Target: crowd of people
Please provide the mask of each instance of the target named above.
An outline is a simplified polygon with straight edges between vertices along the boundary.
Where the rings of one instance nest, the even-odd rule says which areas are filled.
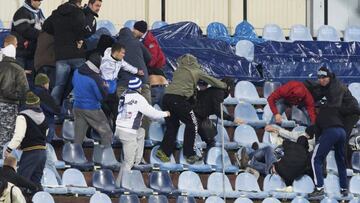
[[[64,117],[63,103],[72,91],[74,99],[73,110],[75,129],[75,143],[82,144],[89,128],[93,129],[101,136],[100,147],[111,148],[114,136],[122,142],[123,158],[116,184],[120,186],[122,173],[143,162],[144,140],[149,129],[150,119],[157,119],[165,118],[166,128],[165,135],[155,156],[163,162],[169,162],[176,145],[176,136],[181,122],[185,124],[183,151],[185,159],[191,165],[203,159],[194,146],[195,137],[198,133],[210,149],[215,143],[213,126],[208,118],[213,114],[221,118],[221,104],[234,88],[234,80],[229,78],[220,80],[210,76],[203,71],[196,57],[190,54],[186,54],[178,58],[177,66],[170,84],[162,70],[167,60],[156,39],[149,30],[146,21],[137,21],[132,29],[122,28],[116,37],[105,35],[101,36],[95,49],[88,50],[88,40],[96,31],[96,19],[101,8],[102,0],[89,0],[86,6],[82,7],[82,0],[70,0],[56,8],[49,17],[45,18],[40,8],[41,0],[25,0],[24,5],[15,12],[13,19],[11,33],[4,41],[0,66],[0,147],[4,152],[4,164],[0,174],[0,200],[16,202],[24,202],[19,187],[25,192],[33,193],[42,189],[41,179],[47,159],[46,152],[46,143],[51,143],[55,135],[55,116],[61,121]],[[352,130],[360,115],[359,104],[344,84],[337,80],[328,67],[322,67],[317,71],[318,81],[290,81],[273,92],[267,100],[274,115],[270,125],[265,128],[271,135],[273,144],[283,148],[280,154],[270,146],[261,148],[255,142],[251,148],[241,148],[239,165],[244,168],[249,167],[264,175],[271,173],[278,173],[288,185],[294,180],[304,174],[310,174],[314,179],[316,189],[313,195],[323,194],[323,167],[325,158],[331,149],[335,148],[335,157],[338,169],[342,194],[347,193],[346,168],[349,164],[346,160],[347,142]],[[280,127],[282,120],[282,113],[295,105],[309,117],[309,125],[304,132],[292,132]],[[247,123],[240,118],[235,118],[230,114],[224,113],[223,118],[239,125]],[[23,151],[18,168],[16,159],[11,154],[16,148]],[[157,110],[152,106],[158,104],[162,110]]]

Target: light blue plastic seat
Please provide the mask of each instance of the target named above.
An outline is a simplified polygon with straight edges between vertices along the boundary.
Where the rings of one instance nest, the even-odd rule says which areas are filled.
[[[334,199],[329,197],[324,197],[326,198],[322,199],[320,203],[338,203],[338,201]]]
[[[186,124],[181,123],[181,124],[178,130],[177,135],[177,139],[176,141],[178,146],[176,147],[181,148],[182,148],[183,143],[184,139],[185,125]],[[206,143],[202,141],[200,136],[198,135],[196,135],[195,139],[195,143],[194,143],[197,149],[198,148],[202,148],[200,149],[206,148]]]
[[[161,124],[165,124],[165,118],[161,118],[155,121],[158,122]],[[157,110],[162,111],[161,107],[157,104],[156,103],[153,107]]]
[[[154,30],[152,29],[157,29],[162,27],[168,25],[168,23],[164,21],[155,21],[152,25],[151,29]]]
[[[328,197],[337,198],[341,198],[340,190],[339,179],[336,175],[330,173],[329,172],[324,180],[324,190]]]
[[[39,191],[41,192],[37,192],[32,198],[32,202],[35,203],[55,203],[55,202],[52,196],[47,192]]]
[[[245,121],[246,123],[247,124],[256,128],[260,128],[265,127],[266,123],[266,121],[262,120],[260,120],[254,107],[250,104],[246,102],[241,102],[236,106],[235,110],[234,115],[235,118],[239,118]]]
[[[147,187],[144,182],[143,177],[140,171],[136,170],[131,170],[129,171],[125,171],[122,177],[121,183],[121,187],[125,189],[125,190],[136,194],[140,196],[149,195],[153,193],[153,190]]]
[[[360,196],[360,175],[357,175],[353,176],[350,180],[349,185],[349,189],[350,193],[351,193],[357,196]]]
[[[70,167],[76,168],[82,170],[92,170],[94,165],[93,162],[89,162],[85,156],[85,154],[81,145],[76,143],[67,143],[63,145],[62,154],[62,159],[68,164],[72,166]]]
[[[235,198],[240,197],[240,193],[238,191],[234,191],[227,176],[224,177],[225,192],[224,190],[223,192],[223,174],[219,172],[214,172],[208,177],[207,188],[209,192],[218,196],[225,196],[231,198]]]
[[[179,192],[175,187],[169,174],[167,171],[152,171],[149,176],[149,186],[156,192],[160,194],[171,195],[177,195],[180,193]]]
[[[16,149],[12,150],[11,154],[16,158],[18,162],[20,161],[22,153],[22,150],[21,150]],[[5,143],[3,147],[2,158],[5,159],[5,152],[8,146],[9,142]]]
[[[292,203],[310,203],[308,200],[303,197],[299,196],[295,197],[291,202]]]
[[[189,164],[186,160],[183,154],[183,149],[180,150],[179,160],[180,164],[182,164],[184,166],[184,170],[187,169],[190,171],[197,172],[206,173],[210,172],[215,171],[215,168],[214,168],[210,165],[205,164],[203,159],[193,164]]]
[[[359,197],[355,197],[348,202],[350,203],[360,203],[360,198]]]
[[[119,194],[123,192],[123,189],[120,188],[116,186],[114,177],[113,172],[109,169],[100,169],[102,170],[94,171],[93,173],[92,180],[92,184],[98,191],[111,195],[115,195]]]
[[[240,197],[236,199],[234,203],[253,203],[253,201],[251,199],[243,197]]]
[[[251,145],[255,142],[259,143],[259,141],[255,130],[252,126],[245,124],[241,124],[243,125],[239,125],[235,130],[234,135],[234,141],[238,143],[240,146],[251,147]]]
[[[206,159],[206,164],[211,166],[217,170],[215,171],[222,171],[223,166],[222,161],[222,148],[220,147],[213,147],[208,151]],[[230,158],[227,152],[224,149],[224,155],[223,153],[224,158],[224,162],[225,172],[228,173],[237,173],[239,170],[238,166],[232,164],[230,160]]]
[[[315,187],[313,181],[308,175],[305,175],[300,178],[294,181],[292,187],[293,185],[293,191],[298,194],[303,196],[307,196],[306,195],[313,192]]]
[[[278,199],[271,197],[265,199],[261,202],[264,203],[281,203]]]
[[[189,196],[200,197],[207,197],[211,195],[211,193],[207,190],[205,190],[203,186],[199,176],[195,172],[189,171],[185,171],[180,174],[178,184],[178,189],[183,193],[187,193],[185,194]]]
[[[2,159],[0,159],[0,167],[3,167],[3,164],[4,160]]]
[[[121,195],[119,199],[119,203],[140,203],[140,201],[138,197],[139,196],[134,195],[130,194],[132,195]]]
[[[263,39],[271,41],[275,41],[282,42],[286,41],[286,40],[281,28],[278,25],[274,24],[268,24],[264,26],[262,36]]]
[[[105,147],[101,145],[94,145],[92,159],[94,163],[101,166],[101,168],[107,168],[113,170],[119,170],[121,165],[117,160],[114,153],[113,149],[111,146]]]
[[[287,186],[286,185],[285,183],[279,175],[275,174],[268,174],[265,178],[264,180],[263,187],[264,192],[268,192],[273,197],[280,199],[293,199],[296,195],[296,193],[288,192],[283,192],[277,191],[283,189]]]
[[[347,42],[360,42],[360,27],[358,26],[349,26],[345,29],[344,36],[344,41]]]
[[[148,202],[149,203],[168,203],[168,200],[166,196],[162,195],[151,195],[150,197],[149,195]]]
[[[348,88],[352,95],[357,99],[358,103],[360,103],[360,83],[353,83],[349,84]]]
[[[266,98],[267,99],[271,94],[273,92],[278,88],[282,85],[281,84],[280,82],[275,82],[267,81],[264,83],[263,90],[264,98]]]
[[[90,203],[112,203],[112,202],[109,196],[105,194],[100,192],[96,192],[95,194],[91,196],[90,201]]]
[[[112,36],[115,36],[118,32],[116,28],[115,27],[115,26],[111,21],[107,20],[98,20],[97,23],[97,30],[101,28],[105,28],[110,32]]]
[[[65,162],[63,161],[59,161],[56,154],[54,149],[52,145],[48,143],[46,143],[47,149],[46,148],[47,152],[47,159],[52,160],[50,161],[54,162],[56,168],[59,169],[64,169],[65,167]]]
[[[249,62],[252,62],[254,59],[254,45],[251,41],[245,40],[241,40],[236,43],[235,50],[236,55],[246,58]]]
[[[62,128],[62,135],[63,139],[70,141],[74,141],[75,137],[74,126],[74,121],[73,121],[66,119],[65,118]]]
[[[267,124],[274,124],[269,122],[275,121],[274,120],[273,118],[273,114],[272,112],[269,105],[268,104],[264,107],[263,111],[264,111],[262,119],[266,121]],[[289,120],[287,118],[285,113],[283,113],[282,118],[282,120],[281,127],[286,128],[292,128],[296,126],[296,125],[295,121]]]
[[[205,203],[224,203],[224,200],[221,198],[217,196],[210,196],[212,197],[208,197],[205,201]]]
[[[254,105],[263,105],[267,104],[267,100],[264,98],[260,98],[255,86],[251,82],[247,81],[240,81],[236,84],[235,88],[235,92],[234,94],[235,98],[239,99],[239,101],[243,101]]]
[[[136,20],[127,20],[124,24],[123,28],[124,27],[126,27],[132,30],[134,26],[134,25],[136,22]]]
[[[235,105],[239,103],[239,100],[237,98],[233,97],[229,94],[228,97],[227,96],[224,100],[224,105]]]
[[[153,146],[157,145],[162,142],[164,135],[164,130],[162,124],[158,122],[152,121],[149,127],[148,137],[149,136],[148,140],[145,141],[145,146],[149,147],[153,147]]]
[[[329,41],[336,42],[340,41],[340,38],[337,31],[334,27],[327,25],[323,25],[318,29],[317,40],[318,41]]]
[[[245,173],[240,173],[237,177],[235,183],[235,189],[238,191],[240,191],[241,195],[247,197],[251,199],[262,199],[268,196],[268,193],[264,192],[261,191],[256,178],[255,176],[247,172],[243,172]]]
[[[171,171],[183,171],[184,169],[182,164],[180,164],[176,163],[173,153],[170,157],[170,162],[163,162],[158,158],[156,157],[156,153],[160,146],[158,146],[160,145],[156,146],[151,150],[150,159],[150,163],[154,166],[159,166],[160,168],[160,170]]]
[[[338,171],[336,162],[335,157],[335,153],[332,149],[328,154],[326,158],[326,169],[328,173],[332,173],[338,175]]]
[[[60,185],[53,171],[47,168],[44,168],[43,173],[42,180],[41,178],[41,183],[43,187],[44,191],[53,194],[66,194],[68,193],[68,189],[60,182]]]
[[[360,171],[360,151],[357,151],[353,152],[351,161],[352,163],[352,167],[354,170],[354,172],[359,173]]]
[[[310,29],[303,25],[299,24],[295,25],[294,25],[291,27],[289,37],[290,41],[313,41],[313,39],[310,32]]]
[[[186,196],[178,196],[176,202],[177,203],[196,203],[196,201],[194,197]]]
[[[91,187],[88,187],[85,178],[82,173],[82,172],[77,169],[71,168],[66,170],[65,170],[62,176],[62,180],[64,185],[68,188],[68,192],[73,194],[86,195],[92,195],[96,192],[95,188]]]
[[[231,142],[228,134],[226,130],[222,125],[218,124],[217,127],[217,135],[215,137],[215,142],[216,140],[215,146],[220,147],[222,146],[222,134],[224,137],[224,145],[225,149],[230,149],[228,150],[237,149],[239,147],[237,142]]]
[[[291,120],[295,121],[297,124],[305,126],[309,126],[310,124],[310,120],[309,116],[306,115],[305,112],[304,112],[298,108],[294,106],[292,108]]]

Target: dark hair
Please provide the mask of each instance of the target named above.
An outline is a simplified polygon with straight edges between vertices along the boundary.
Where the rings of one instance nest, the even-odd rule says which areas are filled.
[[[120,51],[121,49],[125,49],[125,46],[123,44],[119,43],[115,43],[112,45],[111,52],[113,53],[117,51]]]
[[[69,0],[70,3],[77,4],[79,3],[80,5],[82,2],[82,0]]]
[[[103,2],[101,1],[103,0],[89,0],[88,3],[89,4],[93,4],[97,1]]]
[[[8,185],[7,181],[1,179],[0,182],[0,196],[2,196],[4,191],[8,186]]]

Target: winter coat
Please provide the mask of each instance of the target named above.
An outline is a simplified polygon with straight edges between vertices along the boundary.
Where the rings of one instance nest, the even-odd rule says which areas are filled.
[[[41,32],[39,35],[37,43],[37,47],[35,52],[34,61],[34,66],[36,71],[45,66],[48,66],[55,67],[56,64],[55,57],[54,37],[46,32]]]
[[[159,44],[157,40],[150,31],[147,31],[143,40],[143,42],[145,46],[149,51],[151,55],[151,60],[147,63],[148,67],[153,68],[163,68],[165,65],[166,61],[165,56],[162,50],[161,49]]]

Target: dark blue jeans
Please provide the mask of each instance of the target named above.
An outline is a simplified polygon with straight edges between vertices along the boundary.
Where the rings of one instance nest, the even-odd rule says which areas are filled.
[[[250,153],[249,156],[251,159],[249,166],[252,168],[256,169],[260,173],[264,175],[270,174],[269,173],[269,171],[272,166],[277,160],[275,156],[274,151],[271,146],[268,146],[257,150]]]
[[[156,86],[151,86],[151,95],[152,105],[158,104],[156,105],[159,105],[161,108],[162,106],[162,99],[165,92],[165,84],[164,86],[160,85],[154,85]]]
[[[41,183],[41,179],[43,175],[43,171],[45,166],[46,160],[46,150],[34,150],[30,151],[27,151],[23,152],[20,159],[19,166],[17,173],[22,176],[35,183],[40,185]]]
[[[84,64],[85,60],[85,59],[81,58],[78,58],[74,59],[62,60],[56,61],[56,75],[55,84],[51,94],[57,104],[57,105],[61,105],[64,98],[66,98],[69,93],[71,92],[72,86],[71,82],[72,78],[72,74],[74,70]]]

